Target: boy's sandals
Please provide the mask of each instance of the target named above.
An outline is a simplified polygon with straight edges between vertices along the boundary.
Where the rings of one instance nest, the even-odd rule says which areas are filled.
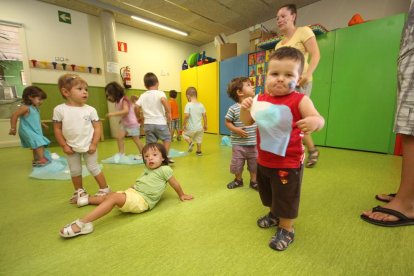
[[[249,184],[250,188],[251,188],[257,191],[258,191],[258,186],[257,182],[250,181],[250,186]]]
[[[239,188],[237,187],[241,187],[243,186],[243,182],[242,178],[241,180],[234,179],[233,181],[227,184],[227,188],[230,189]]]
[[[309,150],[308,153],[308,159],[305,165],[308,168],[312,168],[317,164],[320,153],[318,149],[316,148],[312,149],[314,150]]]
[[[286,250],[289,245],[294,241],[294,231],[290,232],[282,228],[278,227],[276,232],[269,242],[269,246],[273,249],[278,251],[282,251]]]
[[[66,225],[62,230],[63,231],[59,231],[60,236],[65,238],[69,238],[74,237],[79,235],[88,234],[92,232],[93,232],[93,225],[91,222],[87,223],[82,222],[78,219],[71,223]],[[72,225],[76,224],[80,229],[80,231],[76,232],[73,230]]]
[[[272,216],[274,215],[270,212],[264,216],[259,218],[257,221],[257,225],[261,228],[269,228],[274,226],[278,226],[279,222],[279,218]]]

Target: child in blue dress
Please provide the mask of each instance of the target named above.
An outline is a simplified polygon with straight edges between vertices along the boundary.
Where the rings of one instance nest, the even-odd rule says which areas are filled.
[[[10,121],[11,127],[8,135],[16,135],[17,125],[17,120],[20,119],[19,131],[19,135],[21,142],[23,148],[31,148],[33,151],[33,166],[45,166],[49,161],[45,156],[45,152],[44,148],[50,144],[50,142],[47,138],[43,136],[42,130],[42,126],[40,118],[39,107],[47,97],[46,93],[38,87],[34,86],[28,86],[23,90],[22,100],[23,104],[12,115]],[[45,124],[44,127],[48,127]]]

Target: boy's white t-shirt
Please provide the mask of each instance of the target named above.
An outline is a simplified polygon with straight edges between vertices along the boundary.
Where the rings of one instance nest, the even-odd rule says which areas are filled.
[[[202,120],[204,112],[205,114],[206,112],[205,108],[203,104],[199,102],[193,103],[194,102],[190,102],[186,104],[185,108],[184,113],[189,114],[189,117],[187,125],[187,129],[190,131],[198,131],[203,130]]]
[[[100,120],[99,119],[96,109],[88,105],[85,105],[81,107],[70,106],[66,104],[60,104],[54,108],[53,115],[53,122],[62,122],[62,132],[67,144],[71,147],[73,151],[81,153],[83,152],[87,152],[92,141],[94,130],[92,123]]]
[[[144,124],[166,125],[167,123],[165,116],[165,110],[160,99],[165,98],[166,100],[166,96],[164,92],[159,90],[148,90],[141,95],[136,103],[136,104],[142,108],[144,117]]]

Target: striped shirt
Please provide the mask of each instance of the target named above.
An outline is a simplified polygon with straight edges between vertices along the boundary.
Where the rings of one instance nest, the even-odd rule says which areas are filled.
[[[245,126],[240,120],[240,105],[241,104],[237,103],[229,107],[228,111],[225,117],[225,119],[229,121],[236,127],[242,128],[246,131],[248,136],[247,137],[243,137],[239,136],[236,132],[231,131],[231,139],[232,145],[250,146],[255,145],[256,145],[256,131],[257,127],[255,123],[250,126]]]

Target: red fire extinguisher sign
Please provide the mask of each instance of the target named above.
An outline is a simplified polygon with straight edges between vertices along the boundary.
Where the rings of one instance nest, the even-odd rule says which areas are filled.
[[[126,54],[127,50],[127,44],[126,42],[122,42],[118,41],[117,43],[118,47],[118,51],[123,52],[125,52]]]

